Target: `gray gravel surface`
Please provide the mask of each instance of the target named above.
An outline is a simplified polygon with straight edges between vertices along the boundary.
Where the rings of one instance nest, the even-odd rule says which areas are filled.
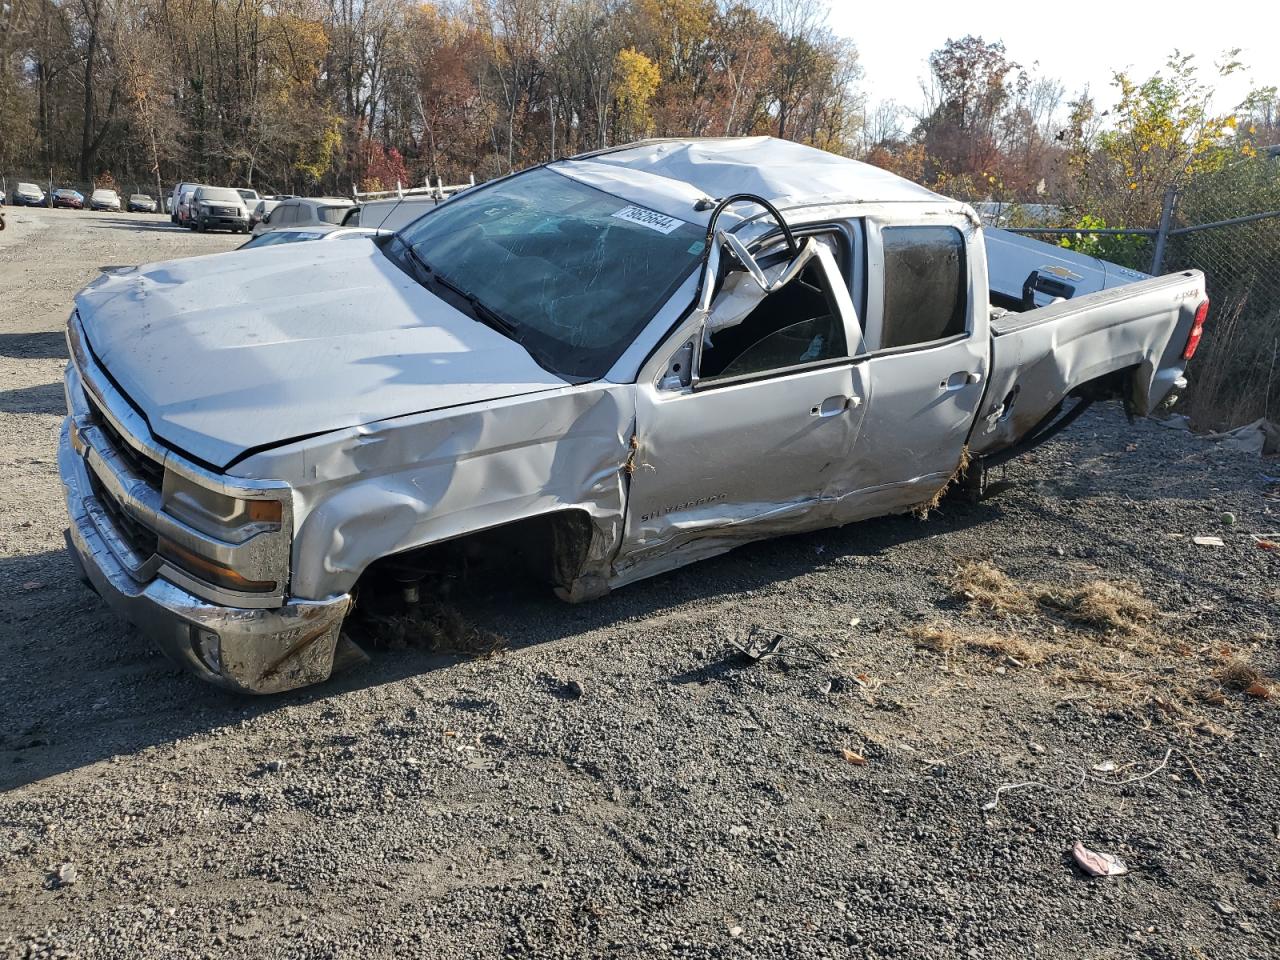
[[[473,661],[413,649],[375,652],[372,661],[312,690],[264,699],[238,699],[180,674],[78,582],[60,548],[65,516],[54,463],[69,299],[100,267],[221,251],[240,239],[180,233],[162,218],[14,210],[0,243],[0,955],[16,957],[460,957],[1273,957],[1280,928],[1280,724],[1274,704],[1233,693],[1203,709],[1213,735],[1041,670],[980,656],[952,662],[915,647],[907,631],[925,622],[966,622],[946,583],[962,559],[990,559],[1017,578],[1067,583],[1086,577],[1134,580],[1164,613],[1157,627],[1189,647],[1246,650],[1267,677],[1277,676],[1278,555],[1256,548],[1249,533],[1280,530],[1280,504],[1264,495],[1278,466],[1109,409],[1089,414],[1058,440],[1007,469],[1014,488],[979,505],[948,501],[926,521],[898,517],[753,546],[572,608],[521,585],[473,589],[459,601],[474,620],[510,638],[508,650]],[[731,646],[754,623],[810,640],[819,653],[744,665]],[[1071,862],[1073,841],[1123,857],[1129,875],[1090,881]],[[1081,770],[1108,759],[1142,780],[1124,785],[1081,779]],[[1006,791],[989,811],[998,786],[1031,780],[1045,785]],[[1223,548],[1195,546],[1192,535],[1221,534]]]

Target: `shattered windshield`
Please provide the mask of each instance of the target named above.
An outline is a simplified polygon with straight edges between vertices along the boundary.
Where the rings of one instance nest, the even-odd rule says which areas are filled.
[[[521,343],[542,366],[568,379],[590,380],[604,375],[639,331],[695,266],[703,250],[703,227],[649,210],[541,167],[527,173],[457,197],[407,226],[384,251],[411,275],[464,310]]]

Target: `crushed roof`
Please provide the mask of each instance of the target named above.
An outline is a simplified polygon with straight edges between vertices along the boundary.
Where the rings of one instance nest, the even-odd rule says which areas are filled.
[[[591,162],[631,170],[690,185],[710,198],[720,198],[736,193],[753,193],[775,203],[790,205],[825,202],[946,202],[950,199],[875,166],[790,141],[769,137],[744,137],[645,141],[583,156]]]

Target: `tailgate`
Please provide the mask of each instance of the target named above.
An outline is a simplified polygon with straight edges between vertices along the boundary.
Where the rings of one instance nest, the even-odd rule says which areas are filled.
[[[972,454],[981,455],[1007,447],[1031,430],[1077,387],[1119,370],[1133,369],[1130,400],[1135,411],[1148,415],[1167,397],[1186,368],[1182,355],[1198,305],[1205,299],[1204,276],[1198,271],[1188,271],[1131,283],[1020,313],[1007,313],[992,319],[992,356],[989,386],[970,444]]]

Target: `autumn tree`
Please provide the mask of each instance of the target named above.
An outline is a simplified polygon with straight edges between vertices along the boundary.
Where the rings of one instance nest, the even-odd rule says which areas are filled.
[[[926,90],[926,111],[919,122],[919,133],[929,159],[925,175],[931,179],[964,177],[985,179],[994,168],[999,149],[1000,120],[1010,96],[1007,84],[1011,74],[1016,75],[1019,66],[1007,58],[1004,43],[984,41],[981,37],[967,36],[959,40],[951,40],[929,56],[931,78]]]
[[[1226,162],[1235,141],[1236,116],[1215,113],[1212,107],[1213,88],[1201,80],[1195,56],[1174,53],[1162,71],[1139,83],[1126,72],[1115,72],[1113,82],[1119,97],[1103,124],[1092,99],[1074,103],[1068,131],[1072,179],[1069,191],[1071,202],[1114,225],[1154,225],[1158,220],[1166,189],[1183,184],[1193,176],[1220,168]],[[1239,66],[1231,58],[1216,68],[1220,77],[1235,71]]]
[[[615,73],[615,99],[618,105],[618,124],[623,138],[641,138],[646,135],[651,122],[650,104],[660,85],[661,79],[659,70],[655,63],[644,54],[631,47],[617,53],[617,67]]]

